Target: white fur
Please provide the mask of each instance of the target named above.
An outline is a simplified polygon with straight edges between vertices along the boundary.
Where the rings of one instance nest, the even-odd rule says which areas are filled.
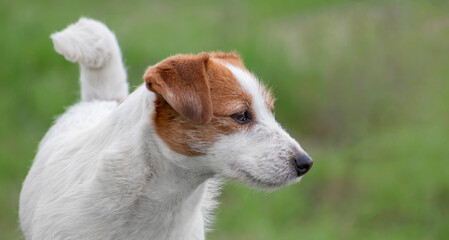
[[[209,214],[215,206],[214,197],[218,194],[221,176],[234,178],[252,186],[270,189],[294,182],[299,180],[290,161],[291,157],[303,149],[281,128],[265,105],[257,80],[250,74],[236,67],[228,66],[243,87],[253,98],[257,122],[251,130],[223,137],[210,148],[206,156],[190,157],[181,155],[170,150],[156,133],[152,121],[155,95],[142,85],[127,97],[128,86],[119,48],[114,35],[101,23],[87,19],[82,19],[64,31],[52,35],[56,50],[71,61],[79,62],[81,66],[82,101],[68,109],[54,124],[40,143],[38,152],[23,186],[20,201],[20,223],[26,239],[84,239],[88,240],[127,239],[203,239]],[[125,101],[119,105],[114,101],[125,97]]]
[[[81,68],[81,95],[83,101],[89,101],[94,99],[111,100],[120,100],[128,95],[128,87],[126,71],[123,65],[121,54],[115,35],[102,23],[91,19],[82,18],[77,22],[69,26],[62,31],[51,35],[54,45],[56,51],[72,62],[79,63]]]

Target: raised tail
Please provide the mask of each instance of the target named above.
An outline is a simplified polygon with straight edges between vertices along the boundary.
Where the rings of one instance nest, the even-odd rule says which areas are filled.
[[[58,32],[51,35],[55,50],[62,55],[69,61],[80,64],[81,70],[80,78],[81,84],[81,95],[82,101],[103,100],[114,100],[118,101],[124,98],[128,95],[128,87],[126,70],[123,63],[120,49],[115,35],[101,22],[94,20],[85,18],[81,18],[79,21]]]

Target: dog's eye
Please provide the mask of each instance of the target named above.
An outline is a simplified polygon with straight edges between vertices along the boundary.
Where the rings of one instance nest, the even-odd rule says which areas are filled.
[[[248,111],[244,111],[246,112],[237,113],[230,116],[237,122],[241,124],[243,124],[248,123],[252,121],[252,117]]]

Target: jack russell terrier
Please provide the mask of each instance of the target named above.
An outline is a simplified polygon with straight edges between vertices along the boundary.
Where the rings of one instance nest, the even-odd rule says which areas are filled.
[[[22,188],[20,199],[20,223],[26,239],[74,240],[141,239],[204,239],[210,214],[217,203],[213,200],[218,195],[221,178],[231,178],[255,188],[272,190],[298,181],[312,166],[312,160],[292,137],[276,122],[272,112],[274,100],[270,93],[245,66],[237,54],[216,52],[172,56],[147,69],[144,75],[144,83],[128,96],[127,76],[122,60],[121,52],[114,34],[103,23],[82,17],[78,22],[69,26],[64,30],[51,35],[56,51],[70,61],[79,63],[81,70],[81,101],[68,109],[59,117],[40,143],[38,152]]]

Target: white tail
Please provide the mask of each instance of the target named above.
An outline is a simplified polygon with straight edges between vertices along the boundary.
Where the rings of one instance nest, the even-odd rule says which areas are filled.
[[[55,49],[58,53],[62,55],[69,61],[80,64],[81,70],[80,80],[81,82],[81,93],[82,101],[101,100],[120,100],[124,98],[128,95],[128,87],[126,71],[122,61],[121,52],[115,35],[101,22],[94,20],[85,18],[81,18],[79,21],[69,26],[64,30],[51,35]]]

